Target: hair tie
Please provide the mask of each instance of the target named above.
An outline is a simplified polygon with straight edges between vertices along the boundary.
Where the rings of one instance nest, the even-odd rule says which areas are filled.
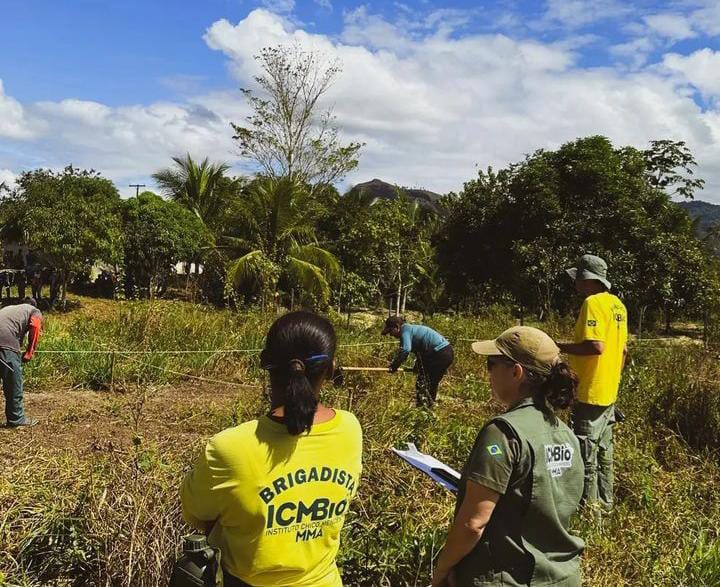
[[[289,366],[290,374],[294,376],[301,376],[305,375],[306,369],[305,363],[301,359],[294,358],[289,361]]]

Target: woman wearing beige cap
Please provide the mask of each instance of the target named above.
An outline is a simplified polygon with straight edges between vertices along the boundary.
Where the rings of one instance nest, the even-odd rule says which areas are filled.
[[[493,396],[508,409],[489,421],[480,432],[462,474],[454,519],[433,576],[433,587],[450,586],[506,585],[517,586],[537,585],[580,586],[580,556],[585,543],[568,532],[570,519],[578,510],[582,495],[584,470],[578,441],[567,425],[555,416],[555,410],[569,407],[574,398],[577,385],[577,376],[560,358],[559,348],[548,335],[538,329],[522,326],[507,330],[494,340],[473,343],[473,352],[487,357],[487,365]]]

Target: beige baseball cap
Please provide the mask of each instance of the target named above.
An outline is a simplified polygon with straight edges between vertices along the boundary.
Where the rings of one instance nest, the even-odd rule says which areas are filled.
[[[533,371],[543,374],[548,374],[552,368],[559,360],[560,350],[551,337],[544,332],[536,328],[525,326],[516,326],[505,331],[495,339],[476,342],[472,344],[472,350],[479,355],[492,356],[505,356]]]

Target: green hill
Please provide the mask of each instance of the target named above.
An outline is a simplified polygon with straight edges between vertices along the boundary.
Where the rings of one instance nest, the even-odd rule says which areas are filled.
[[[720,222],[720,205],[702,201],[696,200],[694,201],[680,202],[679,206],[686,210],[693,220],[699,219],[697,227],[701,237],[714,225]]]
[[[428,190],[417,188],[408,188],[395,185],[376,178],[367,182],[356,184],[349,192],[349,194],[360,194],[365,195],[370,198],[395,199],[400,191],[403,193],[411,200],[416,201],[422,206],[426,208],[435,210],[437,207],[437,202],[443,195]]]

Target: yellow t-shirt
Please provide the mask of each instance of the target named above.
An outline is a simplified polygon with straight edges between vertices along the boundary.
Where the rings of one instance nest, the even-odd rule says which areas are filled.
[[[193,526],[202,528],[205,521],[217,520],[209,536],[209,543],[221,550],[223,567],[234,576],[256,587],[273,586],[338,587],[343,585],[335,563],[341,529],[351,499],[356,493],[361,472],[362,432],[357,419],[350,412],[335,410],[335,416],[329,421],[313,425],[310,433],[297,436],[290,435],[284,426],[266,416],[223,431],[211,438],[183,483],[181,498],[184,517]]]
[[[586,297],[575,326],[574,342],[579,343],[587,340],[604,342],[604,349],[602,355],[592,356],[583,356],[571,355],[568,361],[579,377],[578,401],[594,405],[607,406],[616,401],[620,382],[624,350],[627,342],[627,311],[620,299],[606,291]]]

